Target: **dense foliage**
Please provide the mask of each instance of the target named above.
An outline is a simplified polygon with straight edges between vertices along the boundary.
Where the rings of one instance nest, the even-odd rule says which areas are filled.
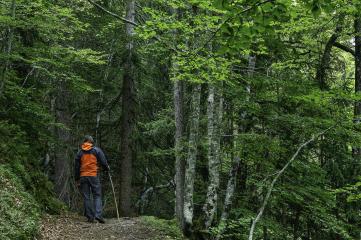
[[[360,1],[294,0],[194,0],[190,1],[172,0],[101,0],[97,1],[85,0],[5,0],[0,3],[0,181],[10,183],[0,190],[0,214],[12,217],[0,223],[0,233],[9,238],[30,236],[35,233],[40,209],[56,213],[63,207],[53,196],[61,200],[71,209],[79,209],[81,201],[73,179],[73,159],[83,134],[92,134],[107,155],[121,204],[124,200],[121,174],[125,143],[132,160],[131,201],[133,214],[145,214],[170,219],[175,217],[184,233],[192,238],[246,239],[271,186],[271,195],[255,228],[254,239],[355,239],[360,236],[361,222],[360,181],[361,171],[360,105],[361,79],[361,42],[357,40],[361,31]],[[184,225],[175,208],[179,198],[175,194],[178,172],[185,175],[182,188],[195,190],[181,197],[189,208]],[[106,216],[115,216],[115,208],[106,175],[103,184]],[[272,181],[297,151],[295,158],[272,186]],[[135,23],[129,20],[129,3],[135,3]],[[10,201],[20,200],[21,207],[14,210]],[[130,138],[124,141],[121,130],[129,130]],[[301,145],[317,134],[317,139],[299,149]],[[229,206],[225,199],[234,189]],[[129,25],[135,27],[135,34],[129,34]],[[125,129],[124,119],[131,124]],[[20,225],[11,224],[21,218]],[[167,231],[176,232],[173,225]],[[25,213],[26,207],[34,210]]]

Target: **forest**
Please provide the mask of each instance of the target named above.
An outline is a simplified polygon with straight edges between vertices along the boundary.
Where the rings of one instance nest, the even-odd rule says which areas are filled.
[[[361,240],[361,0],[0,0],[0,239],[181,239],[234,240]],[[119,224],[134,224],[125,230],[136,233],[142,231],[139,224],[150,224],[164,235],[158,238],[151,234],[141,238],[121,238],[116,232],[109,238],[99,236],[92,238],[44,237],[44,224],[53,216],[60,216],[65,222],[75,217],[78,225],[85,224],[82,195],[79,191],[75,169],[77,155],[85,135],[92,135],[95,145],[104,151],[110,170],[101,170],[98,176],[102,185],[102,207],[105,220],[116,220],[119,212]],[[86,229],[99,229],[99,224],[88,225]]]

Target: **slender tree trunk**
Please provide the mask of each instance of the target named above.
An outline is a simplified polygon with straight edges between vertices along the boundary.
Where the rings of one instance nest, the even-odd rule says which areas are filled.
[[[190,235],[192,231],[193,219],[193,196],[194,188],[195,172],[197,152],[198,133],[199,129],[200,107],[200,103],[201,85],[198,84],[193,87],[192,96],[192,100],[191,104],[192,110],[190,118],[190,131],[189,136],[187,161],[186,165],[185,176],[184,213],[184,227],[183,231],[186,236]]]
[[[55,147],[54,145],[52,149],[54,154],[55,182],[55,191],[59,199],[69,204],[70,202],[69,188],[70,172],[70,151],[69,147],[71,139],[69,129],[58,127],[54,130],[58,140]],[[70,116],[68,108],[69,104],[68,100],[68,96],[66,88],[66,84],[64,82],[60,82],[54,104],[55,109],[54,110],[57,123],[60,123],[68,127],[70,126]]]
[[[215,99],[215,88],[213,84],[209,84],[209,90],[207,102],[207,119],[208,121],[207,126],[208,156],[208,162],[209,182],[206,201],[203,207],[204,212],[206,217],[205,222],[205,228],[208,229],[212,222],[216,205],[217,190],[215,184],[216,179],[218,173],[216,173],[215,152],[214,132],[215,124],[215,119],[214,121],[215,113],[214,101]]]
[[[133,145],[132,134],[135,122],[135,77],[134,54],[134,42],[133,38],[134,34],[134,25],[129,23],[125,23],[126,31],[127,40],[126,47],[127,52],[125,57],[124,66],[124,70],[122,92],[122,110],[121,133],[121,165],[120,188],[120,211],[123,216],[130,216],[132,212],[131,208],[132,180],[132,149]],[[135,20],[135,0],[127,0],[126,19],[134,23]]]
[[[183,106],[184,88],[184,83],[176,79],[176,74],[178,74],[179,68],[178,64],[175,59],[171,59],[172,72],[175,79],[173,92],[174,96],[175,126],[176,127],[175,132],[175,183],[176,187],[175,192],[175,215],[182,230],[184,227],[184,218],[183,214],[184,206],[184,192],[185,170],[185,157],[183,154],[183,146],[184,124],[184,110]],[[180,13],[178,9],[171,8],[171,12],[177,16],[177,18],[180,18]],[[177,31],[173,31],[173,44],[177,45]]]
[[[256,56],[250,55],[248,58],[248,66],[247,73],[248,77],[252,77],[254,73],[256,64]]]
[[[227,185],[225,198],[222,211],[221,218],[219,222],[219,226],[221,226],[225,224],[232,206],[233,198],[236,187],[237,179],[237,173],[240,167],[240,158],[236,156],[233,160],[233,163],[231,168],[229,172],[228,182]],[[218,240],[221,236],[223,233],[223,231],[221,231],[217,234],[216,239]],[[220,228],[224,230],[224,226]]]
[[[248,57],[248,65],[246,74],[250,79],[253,75],[255,70],[256,64],[256,56],[250,55]],[[251,92],[251,86],[247,84],[245,87],[246,93],[245,102],[248,102],[250,98]],[[247,113],[244,109],[241,113],[241,117],[244,121],[247,117]],[[249,127],[248,125],[242,125],[244,126],[240,126],[242,132],[247,132]]]
[[[360,95],[361,91],[361,16],[356,16],[354,21],[355,39],[355,93]],[[361,122],[361,101],[357,100],[355,103],[354,108],[354,123],[358,126]],[[357,166],[360,162],[361,156],[361,148],[358,144],[358,146],[354,146],[352,149],[354,163],[355,165],[353,166]],[[354,167],[352,173],[350,174],[352,178],[358,178],[356,177],[360,175],[360,168],[356,167]]]
[[[8,34],[7,43],[5,49],[5,53],[7,56],[7,58],[4,65],[1,73],[0,86],[0,96],[2,95],[4,90],[6,77],[6,74],[8,70],[10,64],[10,60],[9,59],[12,49],[13,35],[13,31],[12,27],[8,27]],[[16,1],[17,0],[12,0],[11,4],[10,13],[11,17],[15,20]]]
[[[299,238],[299,229],[300,221],[299,217],[300,219],[301,210],[297,209],[294,214],[295,216],[294,215],[293,230],[293,238],[294,240],[298,240]]]
[[[236,187],[236,179],[238,170],[240,166],[240,159],[239,157],[235,157],[233,161],[233,165],[231,169],[230,169],[225,198],[224,203],[223,209],[221,217],[221,222],[227,220],[229,212],[231,208],[233,196],[234,196],[234,192]]]
[[[355,92],[356,94],[360,92],[361,92],[361,17],[357,17],[354,22],[355,34]],[[355,105],[354,114],[355,118],[355,122],[358,123],[360,122],[361,108],[361,101],[357,101]]]
[[[355,37],[355,93],[358,94],[361,92],[361,17],[357,16],[354,21]],[[361,101],[357,101],[355,102],[354,111],[354,120],[355,124],[359,124],[361,121],[360,116],[361,118]],[[356,158],[360,156],[361,154],[361,148],[359,147],[353,147],[353,156]]]
[[[268,240],[269,239],[268,236],[268,231],[267,226],[263,226],[263,240]]]
[[[175,214],[178,221],[183,230],[183,219],[184,197],[184,191],[185,169],[185,160],[182,154],[183,152],[182,141],[184,128],[183,119],[184,118],[183,113],[183,89],[182,82],[178,81],[174,81],[174,97],[175,119],[175,125],[176,129],[175,134],[175,180],[176,187],[175,198]]]
[[[215,88],[212,84],[209,86],[208,107],[207,105],[208,126],[208,163],[209,179],[209,183],[206,202],[203,208],[206,216],[205,224],[205,228],[208,229],[212,225],[215,216],[217,212],[218,200],[219,181],[220,153],[220,145],[221,127],[223,112],[223,97],[215,93]],[[214,105],[215,99],[218,100],[218,104]]]

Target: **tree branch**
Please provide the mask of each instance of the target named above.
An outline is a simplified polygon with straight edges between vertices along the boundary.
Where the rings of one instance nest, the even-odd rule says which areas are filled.
[[[330,37],[325,46],[324,51],[322,55],[321,60],[317,68],[316,77],[317,80],[319,84],[320,89],[322,90],[326,90],[330,89],[326,82],[327,75],[327,71],[330,67],[331,55],[332,48],[339,37],[341,33],[343,28],[343,24],[345,16],[341,15],[337,23],[336,28],[334,32]]]
[[[91,0],[87,0],[87,1],[100,10],[124,22],[131,24],[135,26],[139,26],[140,25],[136,23],[118,15],[117,14],[110,11],[98,4]],[[175,52],[178,50],[166,43],[164,43],[169,49]],[[158,36],[154,36],[153,38],[161,42],[163,41]],[[271,0],[267,0],[269,1]]]
[[[273,190],[275,184],[278,179],[295,159],[303,148],[314,141],[319,137],[323,135],[328,131],[334,127],[333,125],[325,130],[317,134],[312,136],[309,140],[300,145],[295,153],[292,157],[276,175],[273,179],[269,187],[265,198],[260,209],[259,209],[258,213],[256,217],[252,222],[251,228],[250,229],[249,236],[248,240],[253,240],[253,236],[256,225],[262,216],[269,199]]]
[[[333,45],[338,48],[347,52],[348,52],[354,56],[355,56],[355,51],[351,48],[338,42],[335,42]]]
[[[253,9],[256,7],[260,6],[269,2],[273,2],[275,0],[265,0],[260,2],[259,2],[237,13],[231,16],[222,22],[214,32],[212,32],[211,36],[205,41],[199,49],[196,49],[196,53],[198,53],[204,49],[216,36],[217,34],[222,28],[225,24],[236,17]]]
[[[100,5],[91,0],[87,0],[87,1],[100,10],[120,20],[127,23],[131,24],[135,26],[138,26],[138,24],[125,18],[118,15],[106,9]]]

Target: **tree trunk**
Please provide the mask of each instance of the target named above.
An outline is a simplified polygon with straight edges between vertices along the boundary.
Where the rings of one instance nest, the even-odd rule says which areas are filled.
[[[134,54],[134,42],[133,38],[134,34],[134,25],[129,23],[125,23],[126,31],[127,40],[126,47],[127,52],[125,57],[124,66],[124,70],[122,92],[122,110],[121,133],[121,160],[120,193],[120,211],[123,216],[130,216],[132,212],[131,208],[132,180],[132,145],[133,147],[132,132],[134,127],[135,121],[135,77]],[[135,0],[127,0],[126,19],[132,22],[135,22]]]
[[[192,96],[192,100],[191,104],[192,110],[190,118],[190,132],[189,136],[187,161],[186,165],[185,176],[185,180],[184,211],[184,227],[183,231],[186,236],[190,235],[192,231],[193,209],[193,195],[194,189],[195,171],[197,152],[198,133],[199,129],[200,107],[200,101],[201,85],[198,84],[193,87]]]
[[[228,181],[227,186],[225,199],[222,213],[221,218],[221,223],[223,220],[223,222],[227,220],[229,212],[231,208],[233,196],[234,196],[234,192],[236,187],[236,178],[238,170],[240,166],[240,159],[239,157],[235,157],[233,161],[233,165],[231,169],[230,169]]]
[[[184,110],[183,106],[184,88],[184,83],[176,79],[176,74],[178,74],[179,68],[178,64],[174,58],[171,63],[172,69],[172,73],[175,79],[174,86],[174,95],[175,127],[176,127],[175,132],[175,183],[176,187],[175,192],[175,215],[182,230],[184,227],[184,218],[183,214],[184,206],[184,192],[185,170],[185,157],[183,154],[183,146],[184,124]],[[180,18],[180,10],[178,9],[171,8],[170,11],[177,16],[177,19]],[[173,32],[173,44],[176,45],[177,43],[177,32],[175,29]]]
[[[240,166],[240,158],[236,156],[233,160],[232,168],[230,170],[228,180],[223,208],[220,221],[218,226],[221,226],[225,224],[232,206],[233,198],[236,186],[237,174],[238,171]],[[218,240],[221,236],[223,234],[223,230],[222,230],[217,234],[216,239]],[[224,230],[224,226],[220,228]]]
[[[182,142],[184,125],[183,124],[183,89],[182,82],[176,81],[174,84],[174,97],[175,119],[175,128],[176,126],[175,135],[175,182],[176,186],[175,199],[175,214],[178,221],[182,229],[184,224],[183,221],[184,194],[185,167],[185,160],[182,154],[183,152]]]
[[[56,146],[53,146],[52,150],[54,155],[55,191],[58,198],[68,204],[70,200],[69,190],[70,170],[70,159],[69,161],[70,151],[69,147],[70,143],[70,134],[69,130],[62,127],[57,127],[55,130],[55,134],[57,137],[58,141]],[[67,94],[66,85],[64,82],[60,82],[55,100],[54,108],[55,112],[56,122],[65,125],[65,127],[70,127],[70,115],[68,110],[69,102],[66,100],[69,99]]]
[[[206,216],[205,223],[205,228],[208,229],[212,224],[214,220],[215,215],[217,211],[218,199],[219,180],[220,154],[220,143],[221,127],[223,112],[223,96],[214,97],[218,94],[215,94],[215,88],[212,84],[209,86],[208,107],[207,105],[208,128],[208,163],[209,179],[209,183],[206,202],[203,208]],[[219,101],[216,107],[214,103],[215,99]]]
[[[356,94],[360,92],[361,92],[361,17],[357,17],[354,22],[355,32],[355,92]],[[357,101],[355,105],[354,116],[355,114],[355,122],[358,123],[360,122],[359,116],[361,115],[361,101]]]
[[[268,240],[269,239],[268,235],[268,231],[267,226],[263,226],[263,240]]]
[[[7,43],[5,49],[5,53],[7,56],[7,60],[6,58],[5,63],[2,70],[0,82],[0,97],[3,93],[5,84],[6,77],[6,74],[8,70],[10,63],[10,61],[9,60],[12,49],[13,33],[13,29],[12,27],[8,27],[8,36]],[[16,1],[14,0],[12,0],[11,4],[10,13],[11,17],[15,20]]]
[[[361,17],[357,16],[354,21],[355,37],[355,93],[358,94],[361,92]],[[354,120],[355,124],[359,124],[360,122],[361,108],[361,101],[357,101],[355,102],[354,111]],[[356,158],[360,156],[361,152],[361,148],[359,146],[357,147],[353,147],[353,156]]]
[[[207,102],[207,116],[208,122],[207,126],[208,156],[208,164],[209,182],[206,201],[203,207],[204,212],[206,217],[205,222],[205,228],[208,229],[212,223],[215,209],[216,205],[217,190],[215,185],[216,177],[219,176],[216,168],[215,155],[214,129],[215,127],[214,114],[215,116],[214,106],[214,102],[215,88],[213,84],[209,84],[209,90]]]
[[[299,231],[300,219],[299,219],[301,214],[301,210],[297,209],[294,214],[295,216],[294,215],[293,230],[293,238],[294,240],[298,240],[299,238]]]

